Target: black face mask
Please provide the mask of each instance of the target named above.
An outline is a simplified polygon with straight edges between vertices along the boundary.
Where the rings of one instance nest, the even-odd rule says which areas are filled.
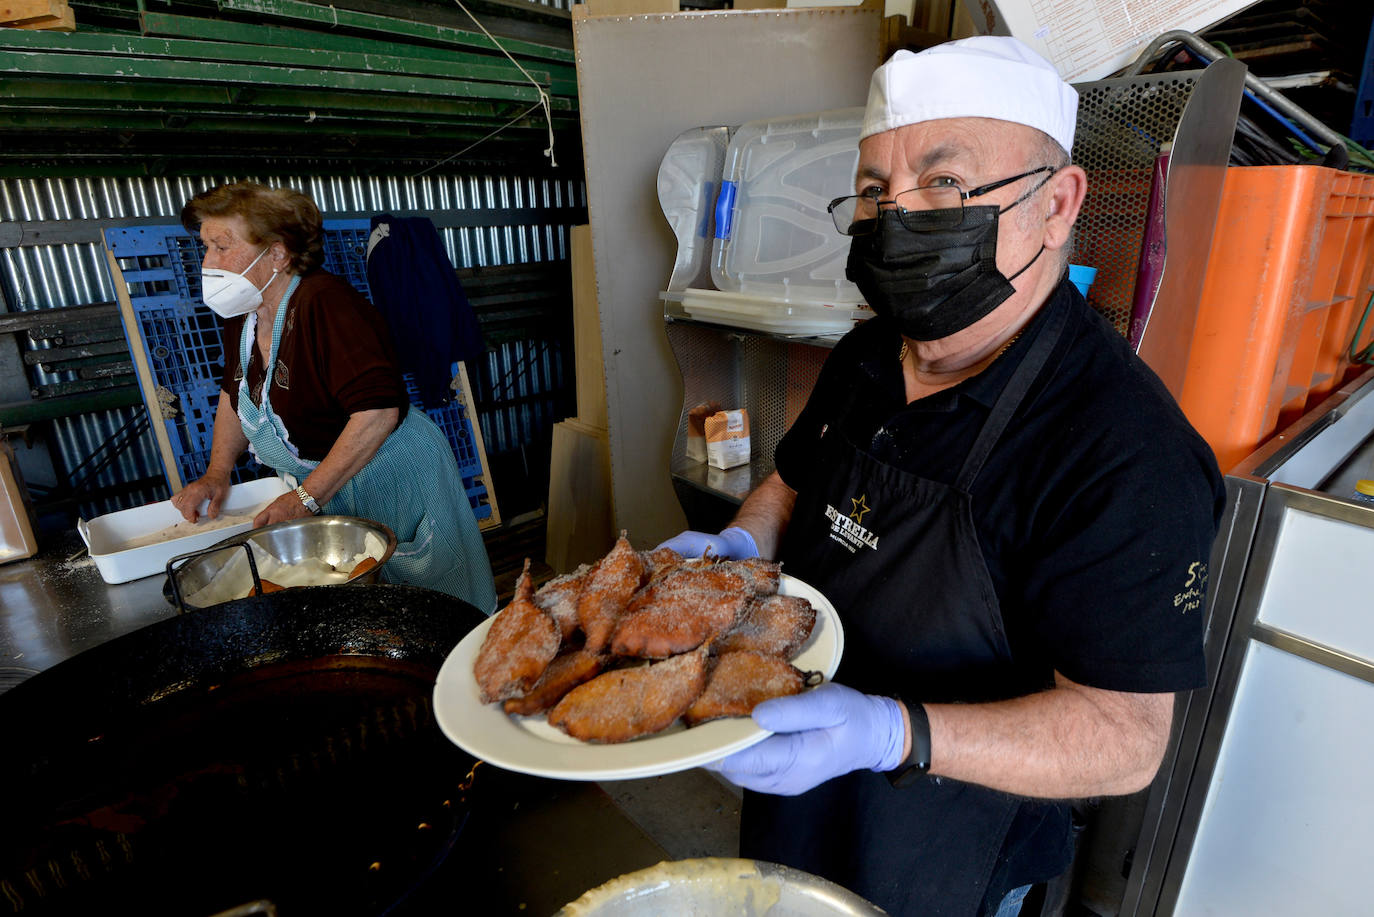
[[[948,227],[952,214],[949,210],[906,212],[904,226],[901,215],[890,210],[880,213],[871,232],[853,237],[845,274],[854,283],[877,315],[894,320],[902,334],[916,341],[932,341],[952,335],[983,318],[1016,292],[1010,281],[1021,274],[1036,260],[1043,249],[1009,280],[996,267],[996,243],[999,217],[1003,210],[996,206],[964,206],[960,222]],[[929,224],[929,228],[908,229],[908,225]]]

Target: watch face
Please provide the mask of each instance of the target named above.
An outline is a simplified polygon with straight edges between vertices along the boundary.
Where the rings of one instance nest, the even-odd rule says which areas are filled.
[[[305,490],[303,486],[298,486],[295,491],[296,494],[304,506],[313,513],[318,514],[320,511],[318,504],[310,494]]]

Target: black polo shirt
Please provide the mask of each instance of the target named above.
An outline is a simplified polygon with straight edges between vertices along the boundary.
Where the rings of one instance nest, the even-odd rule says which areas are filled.
[[[950,388],[907,405],[898,355],[901,341],[893,325],[873,319],[844,336],[829,356],[806,406],[775,452],[777,470],[784,482],[799,492],[809,487],[820,432],[834,426],[883,463],[940,483],[952,484],[992,406],[1054,309],[1069,311],[1066,330],[970,489],[975,528],[1002,611],[1013,658],[1024,683],[1051,685],[1054,670],[1089,687],[1132,692],[1171,692],[1205,684],[1202,611],[1209,553],[1224,502],[1223,482],[1212,453],[1152,371],[1130,349],[1126,342],[1065,279],[1014,344],[983,372]]]

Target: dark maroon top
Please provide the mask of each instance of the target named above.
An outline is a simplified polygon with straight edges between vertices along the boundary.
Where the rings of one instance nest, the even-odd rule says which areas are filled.
[[[283,420],[290,438],[304,460],[319,461],[325,457],[353,413],[372,409],[397,407],[403,419],[409,402],[390,334],[382,315],[342,278],[319,269],[304,276],[288,305],[270,396],[274,412]],[[240,372],[240,340],[246,315],[226,320],[223,331],[225,365],[221,385],[237,410]],[[265,364],[255,342],[250,351],[248,381],[255,403],[260,403]]]

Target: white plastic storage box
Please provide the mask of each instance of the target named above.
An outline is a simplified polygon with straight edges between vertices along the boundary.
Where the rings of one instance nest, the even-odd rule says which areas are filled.
[[[862,296],[844,274],[851,240],[837,231],[826,207],[832,199],[853,193],[863,109],[856,107],[782,118],[764,119],[743,124],[732,135],[725,157],[724,174],[716,204],[711,275],[717,289],[773,298],[788,302],[839,304],[861,302]]]
[[[184,521],[183,515],[168,500],[100,516],[89,521],[79,520],[78,529],[104,581],[111,584],[122,583],[163,572],[168,560],[175,556],[209,547],[224,539],[252,529],[251,520],[236,525],[208,528],[168,540],[130,547],[130,543],[162,531]],[[254,513],[290,489],[281,478],[271,477],[234,485],[220,510],[220,516]],[[203,514],[209,506],[207,501],[199,510]]]
[[[693,128],[679,135],[664,154],[657,175],[657,190],[660,206],[677,239],[677,253],[667,290],[676,291],[710,284],[709,259],[714,233],[714,207],[720,184],[730,131],[727,126]]]

